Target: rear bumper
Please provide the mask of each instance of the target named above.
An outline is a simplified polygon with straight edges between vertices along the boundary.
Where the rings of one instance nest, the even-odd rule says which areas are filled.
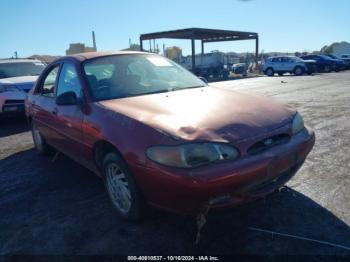
[[[307,129],[294,136],[288,143],[274,147],[258,155],[242,157],[242,159],[233,162],[218,164],[190,171],[178,171],[160,167],[147,167],[139,165],[131,165],[132,172],[135,174],[138,184],[146,199],[150,204],[166,210],[181,213],[194,213],[203,208],[209,206],[213,208],[230,207],[257,199],[273,192],[284,185],[287,181],[293,177],[302,165],[315,142],[315,136],[312,130]]]

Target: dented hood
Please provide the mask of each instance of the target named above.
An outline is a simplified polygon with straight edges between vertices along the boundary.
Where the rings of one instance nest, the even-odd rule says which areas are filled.
[[[127,98],[110,100],[99,102],[100,106],[104,107],[115,112],[120,113],[173,136],[187,140],[203,140],[228,142],[232,142],[265,133],[289,123],[296,111],[290,106],[279,103],[267,98],[254,96],[237,92],[219,87],[207,86],[207,87],[182,90],[164,93],[139,96]]]

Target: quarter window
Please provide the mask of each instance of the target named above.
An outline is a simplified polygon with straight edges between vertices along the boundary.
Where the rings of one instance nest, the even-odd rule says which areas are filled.
[[[59,69],[59,66],[57,65],[52,69],[46,77],[43,83],[43,85],[41,89],[41,93],[43,96],[54,97],[54,93],[56,80]]]

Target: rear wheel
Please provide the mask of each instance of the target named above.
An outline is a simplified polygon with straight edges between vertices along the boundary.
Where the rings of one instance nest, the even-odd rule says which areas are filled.
[[[51,153],[52,152],[52,148],[47,144],[45,139],[44,138],[40,133],[38,129],[36,124],[33,121],[31,125],[32,129],[32,134],[33,140],[35,147],[39,153],[43,155],[47,155]]]
[[[327,64],[324,68],[324,72],[329,73],[331,71],[331,67],[328,65]]]
[[[136,183],[133,177],[128,169],[127,165],[121,158],[118,154],[113,152],[107,154],[104,158],[103,165],[103,169],[105,180],[105,185],[110,199],[115,209],[120,217],[127,220],[132,221],[136,221],[140,220],[143,207],[143,201],[140,193],[136,185]]]
[[[302,75],[304,72],[303,68],[299,66],[297,66],[294,70],[294,74],[298,76]]]
[[[266,68],[266,75],[271,76],[275,75],[274,74],[274,70],[272,68],[268,68],[267,70]]]

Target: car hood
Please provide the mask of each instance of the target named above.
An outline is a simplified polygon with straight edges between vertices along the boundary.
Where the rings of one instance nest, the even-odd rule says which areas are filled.
[[[26,96],[26,94],[25,92],[21,92],[15,91],[16,92],[11,91],[7,91],[5,92],[1,92],[0,95],[0,103],[2,99],[3,100],[8,100],[12,99],[17,100],[25,100]]]
[[[316,63],[316,60],[303,60],[303,62],[308,63]]]
[[[0,84],[27,84],[31,83],[31,84],[35,83],[38,77],[39,76],[22,76],[18,77],[13,77],[0,79]]]
[[[208,87],[183,90],[157,94],[153,94],[98,102],[99,105],[107,109],[127,116],[168,134],[174,137],[189,140],[204,140],[226,142],[232,142],[254,136],[263,134],[291,122],[292,118],[296,111],[290,106],[279,103],[267,98],[254,96],[233,91],[228,89],[211,86],[206,86]]]

